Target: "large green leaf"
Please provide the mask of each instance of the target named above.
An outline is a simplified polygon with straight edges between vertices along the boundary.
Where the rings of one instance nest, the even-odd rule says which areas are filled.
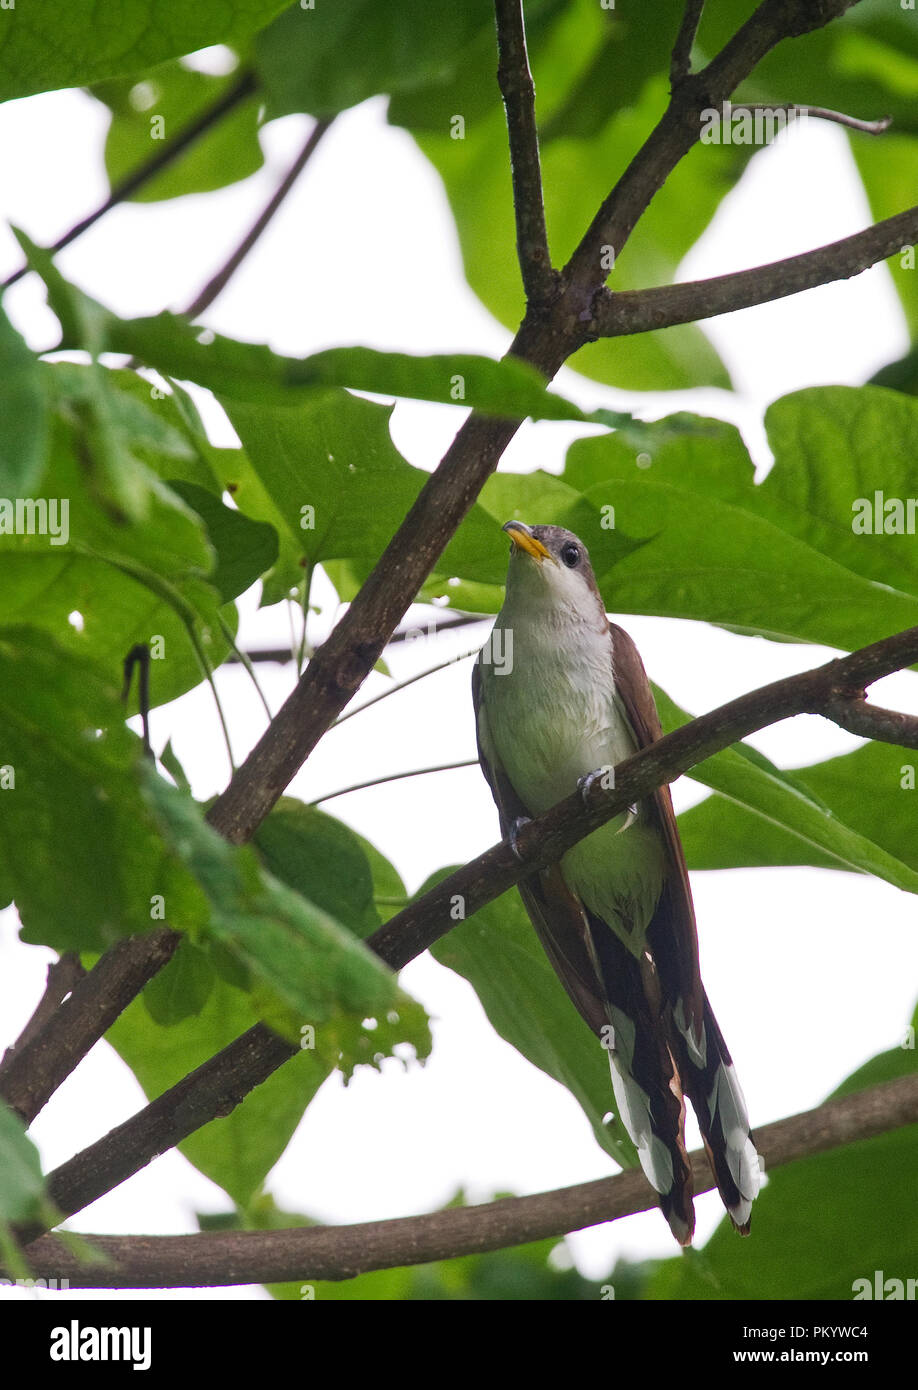
[[[336,390],[295,407],[277,407],[221,401],[246,450],[233,479],[233,496],[242,510],[275,526],[281,536],[281,570],[288,584],[302,574],[302,564],[346,559],[368,567],[375,563],[413,503],[429,474],[408,464],[392,444],[388,426],[391,409]],[[448,575],[475,575],[497,583],[504,568],[503,547],[496,544],[497,530],[478,506],[472,509],[439,562]]]
[[[599,1144],[622,1166],[631,1167],[637,1162],[634,1148],[618,1118],[605,1119],[614,1103],[607,1052],[576,1012],[547,959],[516,891],[504,895],[465,921],[459,916],[455,927],[430,948],[435,958],[471,982],[494,1029],[535,1065],[566,1087],[583,1108]],[[449,872],[443,869],[418,890],[421,895]]]
[[[156,903],[164,902],[176,928],[200,926],[206,914],[200,894],[158,835],[156,823],[141,798],[137,780],[143,758],[140,742],[124,725],[124,714],[115,686],[91,661],[56,647],[46,633],[33,628],[6,628],[0,637],[4,677],[0,699],[3,768],[2,815],[0,822],[0,900],[16,899],[26,941],[53,946],[56,950],[101,950],[120,937],[155,926]]]
[[[397,6],[381,6],[377,0],[335,0],[335,4],[293,5],[260,35],[255,46],[256,63],[272,117],[301,111],[327,117],[379,93],[409,89],[455,65],[458,53],[473,34],[487,28],[493,45],[493,9],[489,0],[466,0],[460,5],[432,6],[425,0],[401,0]]]
[[[218,77],[192,70],[177,60],[154,68],[140,79],[119,79],[96,85],[92,93],[110,108],[112,116],[105,147],[106,168],[112,187],[144,164],[156,148],[155,140],[168,141],[178,135],[225,95],[238,79],[238,72]],[[137,201],[155,201],[198,192],[207,192],[248,177],[264,164],[258,137],[258,98],[254,93],[234,107],[172,163],[132,194]]]
[[[82,656],[91,656],[115,679],[129,650],[139,642],[153,645],[151,701],[164,703],[199,683],[203,677],[202,660],[217,666],[229,650],[220,620],[235,629],[235,608],[224,607],[212,581],[218,561],[200,516],[159,479],[179,471],[193,451],[184,436],[140,397],[122,391],[119,376],[99,368],[60,363],[43,369],[47,394],[54,403],[48,465],[32,499],[34,520],[24,513],[13,534],[0,534],[4,574],[4,620],[47,627],[57,642]],[[126,515],[111,497],[111,469],[100,470],[98,419],[103,418],[110,464],[130,477],[136,515]]]
[[[751,1240],[739,1241],[727,1221],[723,1221],[701,1252],[661,1263],[650,1278],[641,1296],[653,1299],[730,1300],[814,1299],[849,1301],[858,1296],[876,1297],[878,1271],[880,1296],[895,1296],[893,1285],[885,1289],[885,1280],[913,1278],[918,1260],[918,1213],[914,1199],[914,1174],[918,1156],[918,1124],[864,1140],[784,1166],[774,1172],[756,1202]],[[844,1096],[916,1071],[915,1048],[898,1047],[873,1059],[848,1078],[835,1094]]]
[[[284,1150],[306,1108],[333,1066],[314,1049],[303,1049],[245,1097],[226,1117],[214,1120],[185,1139],[178,1148],[200,1171],[226,1190],[235,1201],[243,1205],[250,1200]],[[142,999],[134,1000],[105,1036],[133,1071],[149,1099],[154,1099],[258,1022],[258,1013],[247,993],[216,976],[201,1010],[167,1026],[154,1021]]]
[[[900,540],[896,549],[902,560],[884,580],[879,562],[868,557],[871,538],[852,534],[853,502],[861,495],[888,484],[886,461],[891,449],[912,450],[918,438],[918,403],[880,388],[831,387],[798,392],[771,407],[768,417],[776,463],[763,486],[754,485],[752,465],[735,430],[721,422],[706,422],[707,428],[664,437],[654,452],[641,455],[619,434],[574,443],[562,479],[581,490],[594,509],[614,517],[615,528],[639,545],[597,580],[611,610],[702,619],[740,632],[852,649],[914,624],[917,587]],[[896,464],[891,477],[902,480]]]
[[[683,817],[689,833],[687,852],[691,852],[693,867],[712,867],[709,855],[728,854],[746,839],[761,834],[763,846],[797,841],[802,859],[778,859],[770,862],[805,862],[874,874],[905,891],[918,892],[918,869],[913,850],[899,858],[902,837],[889,839],[894,848],[887,849],[887,835],[872,836],[881,817],[859,814],[851,796],[821,797],[818,777],[814,784],[805,774],[783,772],[749,745],[738,743],[691,769],[691,778],[713,789],[729,802],[729,814],[718,818],[721,823],[737,810],[737,827],[724,827],[725,842],[723,850],[713,850],[699,839],[711,828],[709,818],[720,806],[709,809],[699,831],[693,828],[692,816],[698,816],[700,807]],[[664,729],[667,733],[690,718],[656,686],[655,697]],[[826,778],[822,780],[828,791],[832,790]]]
[[[265,26],[290,0],[234,0],[232,7],[210,0],[189,5],[183,0],[125,0],[111,8],[101,7],[92,0],[44,0],[40,10],[24,3],[4,11],[0,34],[0,100],[66,87],[87,85],[108,77],[135,72],[216,43],[235,44]]]
[[[252,979],[252,996],[262,1017],[277,1031],[297,1041],[305,1028],[313,1030],[314,1047],[325,1060],[342,1067],[347,1074],[359,1063],[379,1064],[396,1043],[410,1042],[418,1055],[426,1056],[431,1041],[424,1011],[398,988],[394,974],[334,917],[263,869],[251,847],[232,847],[206,824],[198,807],[187,794],[150,773],[145,786],[167,838],[206,896],[210,907],[205,936],[236,959]]]
[[[918,873],[918,843],[915,836],[915,754],[888,744],[870,742],[850,753],[793,771],[794,782],[829,808],[839,828],[846,827]],[[789,817],[768,817],[765,808],[715,794],[681,815],[678,822],[689,868],[712,869],[746,866],[806,865],[844,869],[859,868],[850,858],[827,853],[828,841],[797,832]]]

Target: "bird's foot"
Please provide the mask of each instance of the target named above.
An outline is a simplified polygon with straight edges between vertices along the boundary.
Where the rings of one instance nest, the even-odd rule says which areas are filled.
[[[606,766],[587,774],[578,780],[577,787],[584,805],[589,809],[590,803],[590,792],[594,784],[599,780],[604,790],[614,789],[614,767]],[[627,815],[625,820],[616,833],[620,833],[631,825],[638,816],[638,807],[636,803],[628,807]]]
[[[508,834],[508,838],[511,849],[514,855],[520,862],[524,862],[518,846],[518,837],[521,830],[530,823],[531,818],[523,816],[515,819],[511,825]]]

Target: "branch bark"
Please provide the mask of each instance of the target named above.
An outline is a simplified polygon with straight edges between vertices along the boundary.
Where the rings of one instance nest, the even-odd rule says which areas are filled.
[[[535,91],[528,58],[521,0],[495,0],[499,60],[497,77],[505,108],[508,130],[519,265],[528,303],[534,305],[549,301],[555,285],[547,237],[535,110]]]
[[[234,1284],[347,1279],[368,1271],[491,1251],[526,1242],[553,1237],[652,1208],[659,1200],[640,1171],[538,1194],[404,1218],[342,1226],[308,1227],[266,1232],[205,1233],[187,1236],[83,1236],[108,1263],[87,1265],[56,1236],[48,1234],[29,1246],[26,1256],[35,1277],[67,1279],[73,1288],[123,1288],[225,1286]],[[757,1145],[769,1172],[796,1160],[918,1123],[918,1076],[914,1075],[829,1101],[817,1108],[756,1129]],[[711,1189],[713,1183],[704,1153],[691,1154],[697,1193]]]
[[[766,265],[703,280],[637,291],[603,292],[595,302],[595,309],[588,326],[594,337],[620,337],[704,319],[772,301],[857,274],[918,241],[918,205],[835,243]]]

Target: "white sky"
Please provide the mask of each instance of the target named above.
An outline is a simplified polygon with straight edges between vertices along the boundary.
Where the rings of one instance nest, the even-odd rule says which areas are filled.
[[[435,1018],[435,1053],[425,1068],[387,1064],[382,1077],[362,1069],[346,1091],[335,1076],[322,1089],[268,1183],[280,1204],[337,1223],[417,1213],[443,1204],[461,1184],[478,1200],[498,1190],[526,1193],[601,1177],[613,1170],[572,1098],[493,1034],[470,987],[427,957],[410,964],[401,980]],[[381,100],[341,116],[267,235],[205,319],[214,329],[297,355],[348,342],[415,352],[469,350],[499,355],[510,340],[463,284],[455,232],[438,177],[403,131],[386,126]],[[862,1060],[898,1042],[915,1003],[918,956],[914,900],[877,881],[836,872],[788,869],[693,874],[705,981],[757,1125],[816,1104]],[[769,400],[805,385],[860,382],[908,346],[904,323],[887,272],[881,266],[851,281],[713,321],[708,327],[739,389],[643,397],[610,391],[564,370],[557,385],[583,404],[629,408],[649,418],[679,408],[704,410],[739,423],[758,463],[768,465],[760,414]],[[163,204],[118,208],[59,259],[64,273],[124,315],[181,307],[198,291],[263,205],[309,127],[294,116],[265,129],[266,169],[231,189]],[[859,229],[871,220],[840,130],[811,121],[798,137],[761,154],[679,273],[681,279],[713,275],[802,251]],[[101,162],[105,112],[83,94],[67,91],[0,106],[0,182],[3,216],[47,244],[107,195]],[[306,800],[375,775],[475,755],[468,663],[463,661],[329,734],[289,789]],[[475,768],[387,785],[330,802],[328,808],[375,842],[414,889],[433,869],[477,855],[497,838],[497,817],[481,774]],[[652,676],[684,707],[697,714],[776,677],[815,665],[830,653],[734,636],[704,625],[624,615]],[[76,1230],[163,1233],[195,1230],[194,1209],[225,1210],[227,1197],[173,1152],[73,1219]],[[32,1127],[46,1168],[55,1166],[143,1105],[141,1089],[110,1048],[100,1044]],[[171,737],[200,797],[222,789],[228,770],[210,696],[195,692],[153,715],[155,748]],[[617,1257],[669,1256],[675,1249],[660,1213],[652,1212],[570,1237],[569,1249],[585,1274],[603,1276]],[[14,1039],[40,996],[50,951],[18,945],[13,915],[0,916],[5,968],[0,979],[0,1048]],[[447,407],[402,402],[393,415],[394,443],[418,466],[434,467],[463,416]],[[749,740],[785,767],[803,764],[850,749],[855,742],[826,722],[806,716]],[[509,448],[504,468],[559,468],[575,427],[528,424]],[[230,669],[218,677],[239,758],[259,738],[265,720],[245,675]],[[398,679],[483,642],[485,626],[451,637],[401,646],[389,661]],[[53,344],[56,326],[31,278],[10,291],[5,306],[34,347]],[[288,641],[288,620],[279,609],[258,614],[251,595],[243,603],[242,637],[251,646]],[[918,712],[918,682],[908,673],[875,686],[876,700]],[[264,666],[259,672],[274,710],[291,689],[292,670]],[[700,1243],[720,1217],[719,1201],[710,1195],[697,1200]],[[142,1297],[265,1298],[255,1287]],[[19,250],[6,230],[0,232],[0,276],[19,264]],[[678,809],[699,798],[699,787],[683,779],[674,789]],[[215,405],[206,412],[216,441],[233,441]],[[320,589],[319,638],[335,615]],[[374,674],[357,701],[387,686]]]

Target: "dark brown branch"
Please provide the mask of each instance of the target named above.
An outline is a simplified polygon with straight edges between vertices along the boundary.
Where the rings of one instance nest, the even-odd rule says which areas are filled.
[[[589,326],[594,337],[623,336],[691,322],[769,302],[834,281],[853,277],[918,240],[918,205],[832,244],[776,262],[699,281],[635,291],[610,292],[605,289],[596,302],[596,311]]]
[[[0,1081],[0,1097],[18,1113],[28,1126],[51,1096],[143,987],[170,959],[182,937],[164,928],[149,933],[120,941],[102,956],[93,969],[73,984],[70,993],[36,1035],[6,1058]]]
[[[90,228],[115,206],[127,200],[175,161],[204,134],[239,104],[255,92],[258,83],[253,71],[244,68],[236,79],[216,101],[202,112],[170,141],[165,142],[157,152],[113,187],[107,199],[97,208],[73,226],[49,248],[54,254],[64,249]],[[5,280],[0,288],[5,289],[20,280],[30,269],[25,262]]]
[[[800,713],[821,713],[847,699],[857,703],[866,685],[918,660],[918,626],[824,665],[764,686],[692,721],[629,758],[615,769],[614,790],[595,782],[585,799],[578,791],[523,827],[516,839],[516,853],[505,840],[457,871],[380,927],[365,943],[393,968],[398,969],[455,926],[454,906],[458,898],[467,918],[536,869],[561,857],[572,845],[626,807],[752,732]],[[50,1195],[59,1210],[68,1216],[106,1192],[215,1116],[227,1114],[245,1094],[297,1051],[262,1025],[258,1025],[113,1131],[57,1169],[49,1178]]]
[[[857,736],[912,749],[918,749],[918,716],[890,710],[872,705],[864,699],[838,699],[828,703],[821,712],[825,717],[848,732]]]
[[[554,285],[546,227],[535,111],[535,95],[526,46],[522,0],[495,0],[499,60],[497,77],[505,108],[508,129],[518,257],[527,300],[532,305],[545,304],[550,300]]]
[[[704,0],[686,0],[685,7],[675,45],[672,51],[670,67],[670,81],[672,90],[691,72],[691,51],[700,21],[704,5]]]
[[[8,1047],[0,1064],[0,1082],[6,1072],[14,1056],[39,1035],[54,1015],[61,1003],[86,973],[77,954],[67,952],[48,966],[45,990],[39,1003],[25,1027],[15,1042]]]
[[[569,291],[580,303],[580,313],[590,316],[593,295],[608,276],[608,247],[617,258],[650,201],[685,154],[700,137],[702,111],[720,107],[772,48],[785,38],[798,36],[822,27],[851,7],[857,0],[764,0],[728,44],[701,72],[684,76],[676,87],[664,115],[601,206],[562,274]]]
[[[658,1199],[641,1172],[633,1171],[609,1178],[525,1197],[507,1198],[476,1206],[448,1209],[418,1216],[341,1226],[320,1226],[265,1232],[223,1232],[181,1236],[84,1236],[110,1263],[87,1266],[56,1237],[48,1234],[31,1245],[26,1254],[35,1277],[68,1279],[71,1287],[127,1288],[225,1286],[235,1284],[346,1279],[373,1270],[453,1258],[561,1235],[655,1207]],[[913,1075],[830,1101],[816,1108],[756,1129],[757,1145],[769,1172],[799,1159],[872,1138],[918,1122],[918,1076]],[[708,1191],[714,1184],[703,1152],[692,1153],[696,1192]]]
[[[333,117],[316,122],[298,155],[257,219],[224,264],[204,287],[185,311],[185,316],[192,321],[210,306],[223,290],[240,265],[255,246],[279,209],[332,123]]]

